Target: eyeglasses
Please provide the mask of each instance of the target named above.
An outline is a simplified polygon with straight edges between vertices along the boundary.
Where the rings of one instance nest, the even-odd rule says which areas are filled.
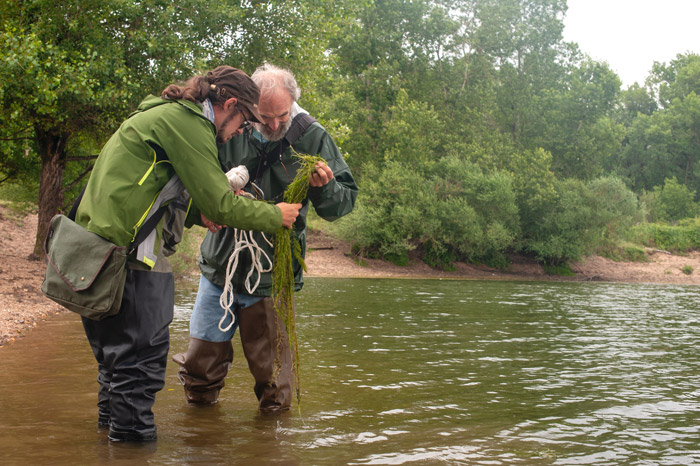
[[[252,117],[249,117],[246,113],[246,112],[241,110],[241,113],[244,119],[239,128],[244,131],[248,129],[252,126],[252,120],[251,122]]]

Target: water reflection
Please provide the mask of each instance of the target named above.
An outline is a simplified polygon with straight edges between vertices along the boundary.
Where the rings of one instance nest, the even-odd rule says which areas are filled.
[[[698,288],[677,286],[449,281],[310,279],[298,298],[303,397],[301,407],[279,416],[259,416],[250,374],[236,338],[234,363],[218,406],[206,409],[186,405],[172,363],[168,367],[166,387],[158,396],[154,411],[159,429],[159,443],[147,448],[107,444],[106,433],[96,431],[96,367],[77,318],[66,313],[0,352],[0,463],[5,464],[97,464],[110,459],[153,464],[528,464],[700,464],[700,377]],[[176,317],[171,328],[173,352],[183,350],[187,343],[187,325],[194,289],[185,289],[179,296]]]

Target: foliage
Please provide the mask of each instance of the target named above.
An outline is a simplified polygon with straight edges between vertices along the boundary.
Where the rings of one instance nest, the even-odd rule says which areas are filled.
[[[620,243],[622,244],[605,246],[599,249],[598,252],[601,256],[606,257],[614,261],[619,262],[625,261],[632,262],[645,262],[649,260],[645,249],[637,245],[624,242]]]
[[[333,134],[361,188],[356,213],[338,221],[339,228],[349,233],[361,253],[405,262],[411,253],[435,267],[450,268],[455,261],[465,260],[505,267],[509,252],[528,253],[546,263],[559,264],[598,250],[625,257],[617,248],[627,230],[641,221],[646,208],[652,221],[674,221],[698,214],[695,196],[700,192],[700,54],[687,52],[666,63],[655,63],[645,82],[622,90],[619,78],[609,66],[582,54],[576,44],[562,40],[566,0],[440,0],[432,2],[401,0],[320,2],[304,0],[272,0],[267,2],[122,0],[59,2],[0,2],[0,184],[12,182],[38,186],[40,224],[68,205],[86,179],[94,158],[107,137],[142,97],[204,69],[228,62],[250,73],[265,60],[292,69],[302,90],[301,103]]]
[[[233,24],[232,10],[224,5],[211,6],[200,0],[185,0],[175,3],[157,1],[88,0],[79,2],[53,2],[46,0],[36,0],[31,2],[4,2],[0,8],[0,137],[3,154],[0,165],[0,178],[20,180],[29,176],[41,179],[38,196],[39,222],[35,251],[38,255],[49,219],[65,206],[63,199],[66,192],[85,179],[97,152],[108,136],[146,94],[160,92],[168,82],[189,78],[216,49],[212,44],[222,37],[221,24]]]
[[[700,207],[694,200],[696,195],[695,191],[688,190],[688,187],[678,182],[675,177],[666,179],[663,186],[656,186],[652,193],[647,193],[644,198],[649,209],[650,222],[671,222],[687,218],[695,217],[700,211]]]
[[[432,171],[422,173],[401,162],[389,161],[383,170],[375,166],[365,168],[365,173],[377,173],[373,180],[365,180],[353,222],[353,239],[358,248],[366,254],[376,254],[383,257],[405,257],[407,252],[418,248],[425,253],[424,259],[432,266],[448,268],[454,260],[463,260],[505,264],[504,253],[513,243],[518,231],[517,209],[510,177],[504,173],[486,174],[477,166],[454,157],[448,157],[436,163]]]
[[[592,193],[595,203],[594,207],[596,222],[594,226],[601,228],[600,235],[601,243],[616,243],[623,238],[630,227],[644,221],[644,211],[640,206],[636,196],[625,184],[620,178],[606,176],[594,180],[587,184]]]
[[[524,246],[525,251],[534,254],[537,259],[549,265],[557,265],[573,260],[577,260],[588,250],[588,246],[592,241],[592,232],[589,227],[593,224],[595,199],[582,181],[572,179],[557,182],[555,186],[557,192],[549,210],[539,219],[539,227],[531,233],[532,237],[528,240]]]
[[[549,275],[561,276],[563,277],[576,276],[575,272],[571,269],[570,265],[566,263],[563,263],[554,265],[548,264],[544,264],[543,267],[544,271]]]
[[[685,253],[694,250],[700,249],[700,218],[696,218],[690,219],[686,219],[679,221],[677,225],[670,225],[663,223],[647,223],[637,225],[631,228],[628,236],[628,240],[634,243],[675,253]]]
[[[652,75],[648,80],[647,95],[656,101],[652,105],[644,97],[643,112],[639,112],[629,123],[627,140],[620,153],[616,168],[620,175],[630,179],[630,186],[639,193],[643,190],[650,191],[655,187],[663,185],[665,180],[673,177],[696,193],[700,188],[700,96],[700,88],[697,84],[700,80],[700,55],[680,55],[669,65],[656,64]],[[641,99],[641,90],[635,90]],[[656,111],[651,111],[655,106],[659,106]]]
[[[603,177],[587,183],[576,180],[564,180],[556,184],[557,194],[550,204],[550,208],[540,219],[539,226],[530,232],[533,237],[526,239],[525,250],[535,254],[537,258],[546,263],[557,264],[579,259],[582,255],[594,252],[598,249],[608,247],[623,239],[629,228],[643,218],[643,212],[639,207],[635,195],[617,178]]]

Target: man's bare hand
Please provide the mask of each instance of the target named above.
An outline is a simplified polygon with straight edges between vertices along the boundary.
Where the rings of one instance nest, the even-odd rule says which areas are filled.
[[[313,187],[320,187],[324,186],[330,182],[334,177],[333,172],[327,164],[323,162],[318,162],[315,166],[315,172],[311,173],[309,180],[309,185]]]
[[[303,205],[300,203],[292,204],[284,203],[275,204],[282,210],[282,223],[285,228],[291,228],[297,217],[300,209]]]
[[[201,219],[204,226],[209,229],[212,233],[216,233],[226,226],[219,225],[213,222],[207,218],[202,214],[201,215]]]

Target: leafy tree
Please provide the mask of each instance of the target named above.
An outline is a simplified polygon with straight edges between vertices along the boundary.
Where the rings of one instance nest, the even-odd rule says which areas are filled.
[[[663,185],[665,179],[675,177],[695,191],[700,187],[700,97],[693,92],[683,98],[675,98],[667,108],[658,111],[649,116],[640,113],[628,130],[627,143],[622,150],[618,169],[620,174],[630,178],[633,188],[637,190],[651,190],[655,186]]]
[[[672,101],[677,98],[682,98],[692,92],[700,95],[700,82],[697,77],[700,76],[700,55],[693,53],[678,54],[675,59],[668,63],[654,62],[651,73],[647,78],[645,84],[649,94],[653,96],[659,108],[663,109],[671,105]]]
[[[593,223],[595,212],[595,199],[582,181],[574,179],[569,179],[556,182],[556,197],[551,204],[549,209],[539,220],[537,229],[531,233],[531,237],[524,245],[524,250],[535,255],[537,259],[549,265],[558,265],[573,260],[577,260],[589,250],[588,245],[592,243],[591,236],[592,232],[590,228]]]
[[[700,213],[700,206],[694,201],[696,193],[677,181],[675,177],[665,179],[664,185],[654,187],[652,196],[647,195],[646,200],[649,204],[649,211],[652,222],[671,222],[694,217]]]
[[[593,237],[593,243],[588,247],[592,248],[608,244],[613,245],[618,241],[625,238],[629,229],[635,225],[644,221],[644,209],[640,207],[637,197],[620,178],[613,176],[604,176],[588,182],[587,186],[593,195],[595,216],[595,222],[589,228],[599,230],[599,235]]]
[[[620,79],[604,64],[586,60],[580,66],[572,69],[568,77],[566,86],[553,89],[542,96],[543,106],[541,111],[546,120],[532,140],[536,145],[550,151],[553,157],[552,168],[559,177],[590,180],[600,175],[609,158],[613,157],[618,151],[624,135],[624,128],[609,118],[617,102],[620,85]]]
[[[34,252],[38,257],[50,218],[64,207],[64,192],[88,173],[91,159],[107,136],[146,93],[159,93],[166,83],[187,78],[210,53],[210,45],[217,36],[218,25],[227,23],[230,9],[223,6],[208,8],[208,3],[197,0],[185,0],[175,3],[150,0],[127,2],[116,0],[87,0],[79,2],[58,2],[37,0],[30,2],[4,2],[0,12],[0,126],[8,163],[1,166],[5,176],[12,175],[12,166],[24,155],[40,162],[39,224]],[[84,164],[77,172],[79,179],[63,180],[69,160]]]
[[[646,88],[642,87],[635,83],[620,94],[622,107],[619,117],[619,121],[629,126],[638,115],[651,115],[658,109],[658,105],[653,96],[648,92]]]

